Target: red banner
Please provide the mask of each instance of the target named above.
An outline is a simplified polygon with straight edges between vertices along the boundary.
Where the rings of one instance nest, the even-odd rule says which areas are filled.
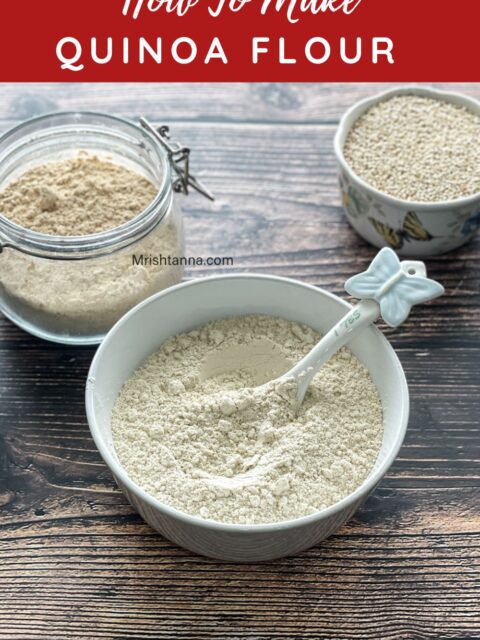
[[[24,2],[3,0],[1,7],[0,81],[369,81],[477,81],[480,75],[478,60],[478,0],[465,0],[461,3],[433,0],[49,0]]]

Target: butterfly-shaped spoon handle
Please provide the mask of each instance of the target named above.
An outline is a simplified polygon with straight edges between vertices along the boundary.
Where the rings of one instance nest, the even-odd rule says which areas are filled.
[[[444,293],[444,287],[437,282],[426,277],[426,268],[423,262],[415,261],[400,261],[394,251],[384,247],[376,256],[366,271],[351,278],[344,284],[347,292],[360,299],[359,303],[351,308],[348,312],[319,342],[309,353],[284,376],[297,378],[297,400],[300,407],[310,382],[318,371],[341,347],[350,342],[356,333],[373,322],[381,315],[387,324],[393,327],[399,326],[408,316],[412,306],[432,299]]]
[[[392,327],[396,327],[403,323],[408,316],[412,306],[428,301],[443,294],[444,290],[443,286],[437,282],[426,277],[426,268],[424,263],[419,261],[400,261],[394,251],[389,248],[383,248],[378,253],[366,271],[350,278],[345,284],[346,291],[353,296],[360,299],[374,299],[380,304],[381,314],[385,322]]]

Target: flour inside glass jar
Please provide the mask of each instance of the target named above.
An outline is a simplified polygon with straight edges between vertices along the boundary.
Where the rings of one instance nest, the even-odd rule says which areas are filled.
[[[51,332],[78,335],[104,334],[127,311],[148,296],[179,281],[182,273],[181,267],[163,263],[147,268],[132,261],[132,253],[177,256],[182,253],[182,242],[178,226],[169,214],[159,224],[134,245],[86,260],[55,260],[25,255],[13,249],[5,249],[0,258],[0,285],[4,298],[16,309],[29,316],[32,323],[48,328]],[[110,231],[128,223],[141,214],[154,201],[159,188],[144,175],[107,157],[102,157],[86,152],[79,152],[76,156],[36,165],[17,176],[0,191],[0,213],[10,221],[28,230],[57,237],[83,237]]]
[[[110,230],[127,222],[144,210],[156,196],[157,189],[150,180],[129,168],[100,157],[83,152],[74,157],[38,165],[26,171],[0,192],[0,211],[13,222],[21,226],[41,233],[63,236],[84,236]]]

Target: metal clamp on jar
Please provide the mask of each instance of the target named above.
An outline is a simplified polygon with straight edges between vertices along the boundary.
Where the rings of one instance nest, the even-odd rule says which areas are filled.
[[[21,227],[0,214],[0,310],[17,325],[34,335],[60,343],[84,345],[99,343],[115,322],[134,306],[151,295],[180,281],[183,273],[184,240],[182,216],[173,192],[188,193],[190,186],[212,200],[212,195],[190,172],[189,149],[171,141],[166,126],[157,130],[144,118],[139,125],[124,119],[100,113],[74,112],[52,114],[30,120],[12,129],[0,138],[0,189],[34,166],[74,156],[81,150],[101,156],[127,167],[148,179],[157,189],[156,196],[145,209],[124,224],[103,232],[82,236],[54,236]]]

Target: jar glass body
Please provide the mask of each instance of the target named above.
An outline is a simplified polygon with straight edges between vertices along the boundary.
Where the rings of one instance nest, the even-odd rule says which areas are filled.
[[[165,152],[149,134],[133,123],[107,115],[86,113],[59,113],[31,120],[4,135],[0,140],[0,189],[33,166],[77,155],[79,151],[85,151],[130,168],[150,180],[158,189],[156,196],[146,209],[124,224],[111,230],[87,236],[51,236],[19,227],[0,215],[0,310],[15,323],[34,335],[57,342],[69,344],[98,344],[118,319],[134,306],[151,295],[181,280],[184,249],[182,216],[173,194],[169,162]]]

